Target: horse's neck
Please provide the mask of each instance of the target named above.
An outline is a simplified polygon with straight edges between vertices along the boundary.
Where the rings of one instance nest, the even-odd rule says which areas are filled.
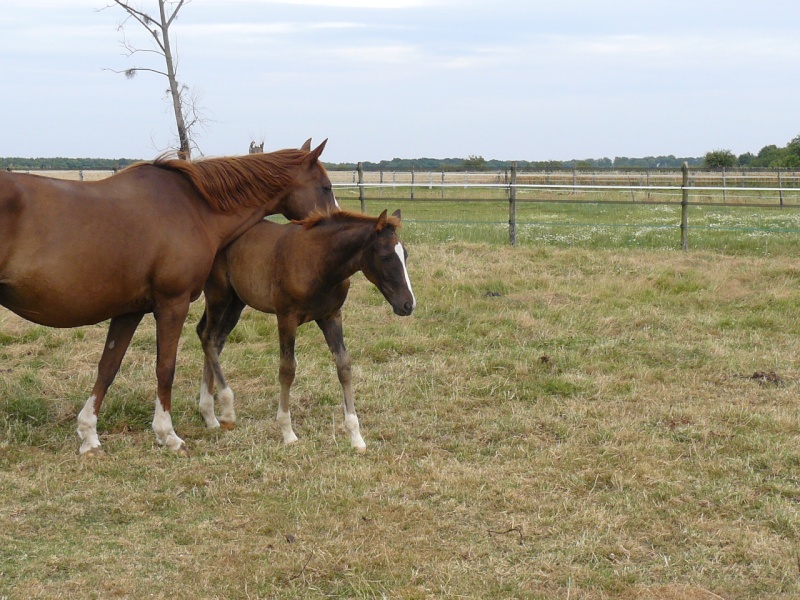
[[[262,220],[266,216],[273,213],[272,207],[262,206],[254,207],[243,208],[224,214],[215,213],[215,217],[211,222],[213,227],[215,228],[220,247],[226,246],[235,240],[252,227]]]

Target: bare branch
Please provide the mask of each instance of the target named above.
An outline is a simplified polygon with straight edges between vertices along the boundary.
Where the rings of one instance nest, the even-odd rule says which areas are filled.
[[[174,20],[177,16],[178,12],[185,2],[185,0],[180,0],[177,7],[176,7],[172,13],[172,14],[168,19],[166,24],[166,28],[169,28]]]
[[[152,36],[161,50],[165,51],[164,43],[161,36],[166,36],[166,28],[161,26],[151,17],[147,14],[132,7],[127,3],[120,0],[114,0],[115,4],[124,9],[129,15],[140,23]],[[151,25],[156,25],[158,28],[151,29]],[[124,25],[124,21],[120,28],[122,29]]]

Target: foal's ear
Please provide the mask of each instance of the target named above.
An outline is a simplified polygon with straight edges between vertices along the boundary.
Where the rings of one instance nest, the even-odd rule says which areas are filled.
[[[375,233],[382,231],[387,224],[388,221],[387,216],[387,210],[385,209],[379,216],[375,226]]]
[[[300,150],[307,151],[308,153],[311,149],[311,144],[312,138],[308,138],[300,148]]]
[[[304,163],[309,167],[313,165],[317,162],[327,143],[327,139],[325,139],[318,147],[311,151],[309,155],[304,159]],[[310,147],[310,139],[308,143]]]
[[[399,209],[397,209],[393,214],[392,216],[396,218],[399,221],[401,221],[401,210]]]

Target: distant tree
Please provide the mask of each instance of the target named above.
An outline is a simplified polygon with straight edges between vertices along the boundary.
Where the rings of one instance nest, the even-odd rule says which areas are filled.
[[[797,135],[787,144],[786,148],[789,153],[795,156],[800,157],[800,135]]]
[[[750,166],[753,161],[756,157],[751,152],[747,152],[740,155],[737,160],[738,165],[743,167]]]
[[[480,171],[486,169],[486,161],[482,156],[470,155],[463,163],[463,169],[470,171]]]
[[[115,5],[120,7],[129,14],[118,28],[123,34],[122,44],[129,56],[140,53],[154,53],[162,56],[165,62],[165,70],[137,66],[121,71],[128,79],[132,79],[138,72],[146,71],[162,75],[168,79],[169,91],[176,122],[179,146],[178,151],[179,158],[190,159],[193,145],[191,134],[196,125],[202,124],[203,120],[197,105],[197,98],[190,95],[188,86],[178,83],[176,61],[171,47],[169,31],[181,8],[192,0],[157,0],[158,10],[158,17],[154,18],[142,9],[134,7],[132,2],[120,0],[113,0],[114,4],[104,7],[109,9]],[[155,49],[145,50],[131,45],[124,34],[124,26],[129,19],[133,19],[148,31],[155,43]]]
[[[737,157],[729,150],[715,150],[706,153],[704,159],[704,166],[707,168],[720,168],[737,166]]]
[[[778,148],[775,144],[765,146],[760,150],[755,158],[751,161],[750,166],[755,167],[776,167],[782,164],[788,152],[786,148]]]

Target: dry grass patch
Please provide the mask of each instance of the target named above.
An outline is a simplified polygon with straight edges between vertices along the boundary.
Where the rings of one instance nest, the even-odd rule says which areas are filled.
[[[284,448],[275,419],[278,363],[275,318],[247,311],[222,358],[238,400],[239,427],[233,432],[207,432],[195,407],[202,355],[193,331],[202,306],[195,305],[181,341],[173,417],[177,432],[190,444],[191,456],[183,459],[156,447],[150,427],[155,386],[152,318],[142,326],[105,404],[98,429],[108,454],[101,460],[80,460],[74,420],[92,384],[106,328],[59,331],[33,326],[0,312],[0,597],[201,597],[216,598],[378,597],[648,598],[793,598],[800,595],[800,460],[797,391],[800,273],[790,259],[692,253],[500,247],[480,244],[413,245],[409,267],[420,307],[408,320],[395,317],[377,292],[359,275],[345,307],[345,335],[354,363],[356,401],[369,451],[356,456],[344,431],[334,365],[316,327],[300,328],[293,414],[300,443]]]

